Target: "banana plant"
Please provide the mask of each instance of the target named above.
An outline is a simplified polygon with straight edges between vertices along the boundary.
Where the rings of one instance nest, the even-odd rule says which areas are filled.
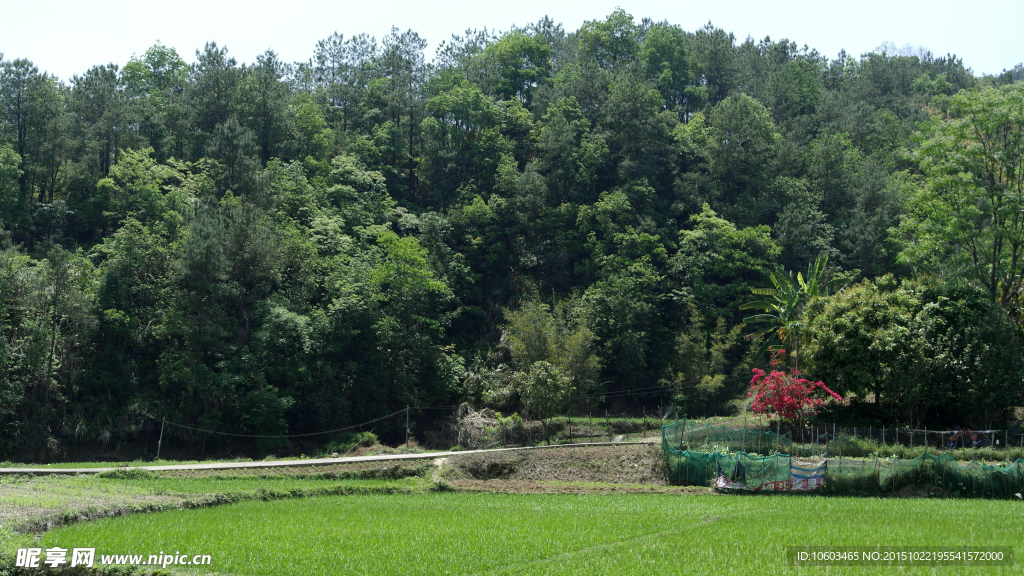
[[[762,344],[756,355],[760,356],[776,347],[791,348],[795,360],[799,345],[799,336],[803,323],[803,310],[806,303],[818,295],[829,295],[841,289],[851,281],[846,278],[834,278],[827,282],[822,282],[827,270],[828,256],[818,258],[814,263],[809,264],[806,278],[798,271],[795,280],[791,272],[787,272],[780,266],[769,276],[774,288],[752,288],[753,294],[766,298],[741,305],[740,310],[760,310],[764,312],[744,318],[744,323],[750,325],[762,325],[746,337],[750,338],[757,335],[762,337]]]

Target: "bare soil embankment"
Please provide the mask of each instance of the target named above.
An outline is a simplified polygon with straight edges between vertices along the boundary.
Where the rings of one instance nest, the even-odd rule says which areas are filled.
[[[455,488],[480,491],[573,493],[578,492],[708,492],[707,488],[669,486],[659,446],[655,444],[587,447],[588,446],[456,455],[447,458],[441,476]]]

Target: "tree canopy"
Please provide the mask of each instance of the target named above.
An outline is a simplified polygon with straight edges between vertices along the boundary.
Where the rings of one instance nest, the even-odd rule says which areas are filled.
[[[881,48],[857,57],[842,53],[833,59],[788,39],[742,39],[710,24],[694,31],[635,17],[620,9],[570,32],[548,18],[506,31],[470,30],[426,54],[427,41],[412,30],[311,40],[309,61],[286,63],[272,49],[243,64],[225,46],[209,41],[189,64],[174,49],[158,43],[126,63],[95,66],[64,82],[22,58],[0,63],[0,457],[56,458],[72,448],[141,443],[156,434],[161,418],[226,432],[268,435],[306,433],[346,426],[396,411],[506,398],[541,414],[599,406],[614,411],[678,401],[694,414],[729,410],[738,373],[767,361],[738,340],[750,291],[827,258],[830,278],[932,275],[983,289],[987,305],[958,283],[956,293],[857,287],[826,309],[868,311],[856,298],[878,299],[909,318],[938,306],[921,338],[970,334],[980,345],[995,346],[995,309],[1020,321],[1024,238],[1021,233],[1022,88],[1013,76],[977,77],[959,58]],[[181,433],[180,442],[195,449],[268,449]],[[986,410],[1014,398],[999,392],[978,403]],[[990,353],[949,343],[950,348],[983,360]],[[953,297],[970,305],[960,316],[943,303]],[[904,410],[895,393],[879,388],[878,397]],[[385,439],[403,432],[386,421],[377,430]],[[843,389],[871,392],[865,377]],[[819,369],[846,379],[821,356]],[[443,416],[423,409],[418,416],[427,421]]]

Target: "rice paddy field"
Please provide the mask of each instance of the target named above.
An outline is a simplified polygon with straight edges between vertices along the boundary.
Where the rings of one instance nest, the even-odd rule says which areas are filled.
[[[1019,546],[1024,539],[1024,501],[960,499],[918,491],[937,498],[853,498],[818,495],[717,494],[704,487],[666,485],[659,446],[651,444],[456,455],[434,460],[338,463],[325,466],[147,472],[123,468],[100,474],[24,476],[0,474],[0,574],[6,574],[18,548],[96,548],[96,565],[142,564],[132,574],[298,575],[317,574],[863,574],[1020,574],[1020,566],[795,567],[787,563],[788,546]],[[153,566],[163,559],[209,556],[209,564]]]
[[[41,547],[96,547],[96,555],[174,553],[211,555],[208,567],[169,566],[172,572],[262,575],[354,574],[726,574],[749,575],[792,574],[934,574],[1020,574],[1020,566],[934,568],[928,567],[796,567],[788,565],[785,547],[801,545],[842,546],[1019,546],[1024,538],[1024,504],[1014,501],[849,498],[769,495],[745,496],[638,494],[519,494],[440,492],[315,497],[266,501],[254,500],[210,508],[133,515],[71,525],[42,534]]]

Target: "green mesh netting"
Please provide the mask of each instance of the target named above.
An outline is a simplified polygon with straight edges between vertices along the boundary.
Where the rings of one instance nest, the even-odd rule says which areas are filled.
[[[761,457],[740,452],[732,455],[717,452],[709,453],[673,450],[666,456],[671,483],[679,485],[697,485],[710,486],[721,476],[755,489],[767,484],[789,481],[790,477],[790,459],[788,455],[777,454],[765,457]]]
[[[751,488],[757,488],[766,484],[790,480],[790,457],[785,454],[775,454],[764,457],[749,453],[745,450],[764,452],[775,451],[791,446],[791,441],[787,436],[765,431],[734,429],[711,425],[691,426],[686,419],[662,427],[662,448],[668,467],[671,482],[676,484],[709,486],[720,476],[742,483]],[[716,445],[724,450],[737,450],[736,455],[717,451],[703,452],[698,449]]]
[[[974,461],[960,464],[948,453],[937,455],[925,454],[910,460],[879,461],[877,465],[877,490],[897,490],[902,487],[912,485],[940,486],[950,491],[953,495],[1000,498],[1015,498],[1016,494],[1024,492],[1024,460],[1019,459],[1005,467],[985,464]],[[830,473],[834,462],[830,459],[828,464]]]
[[[774,452],[788,451],[792,446],[792,441],[788,433],[782,435],[769,431],[744,428],[735,429],[710,424],[695,425],[688,420],[684,419],[663,427],[662,434],[671,446],[679,450],[697,450],[716,446],[727,451],[739,451],[758,454],[768,454]]]
[[[753,489],[790,480],[790,455],[777,453],[769,456],[752,455],[740,448],[745,447],[765,453],[792,446],[788,437],[764,431],[736,429],[708,425],[693,426],[685,419],[662,427],[662,448],[672,484],[711,486],[720,476]],[[973,462],[960,464],[948,453],[933,455],[927,453],[910,460],[888,459],[826,458],[825,489],[835,493],[849,493],[895,491],[907,486],[938,486],[959,497],[1015,498],[1024,492],[1024,460],[1020,459],[1004,467]],[[830,453],[842,453],[843,438],[837,438],[831,445]],[[716,449],[706,451],[709,446]]]

